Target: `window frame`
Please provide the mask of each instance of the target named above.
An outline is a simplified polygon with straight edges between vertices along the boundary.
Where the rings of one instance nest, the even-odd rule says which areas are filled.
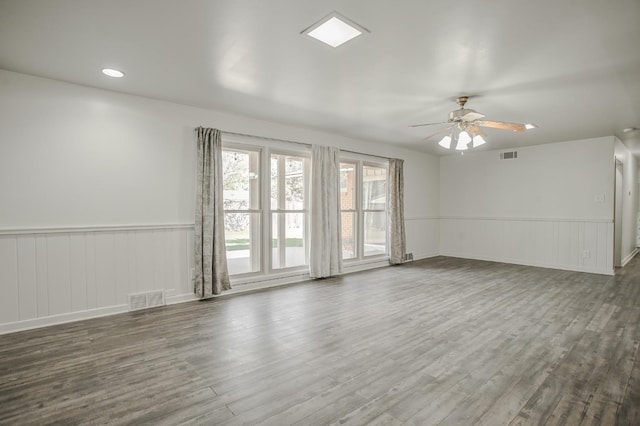
[[[348,158],[340,157],[340,164],[346,164],[353,165],[354,169],[354,191],[351,209],[342,209],[342,205],[340,205],[340,210],[341,220],[343,213],[353,213],[355,224],[352,231],[354,234],[353,238],[354,240],[354,251],[353,249],[354,256],[349,258],[342,257],[343,262],[349,262],[356,261],[361,259],[360,250],[360,230],[359,230],[361,221],[358,209],[358,200],[360,196],[360,187],[359,189],[360,173],[358,160]],[[343,241],[341,241],[341,254],[342,256],[342,247]],[[341,234],[341,240],[345,237]]]
[[[389,229],[388,216],[389,194],[388,186],[389,178],[389,172],[388,161],[385,163],[369,161],[362,161],[360,165],[360,177],[359,181],[360,187],[360,198],[357,205],[360,209],[360,227],[362,231],[360,235],[362,241],[359,245],[362,260],[368,259],[389,257]],[[379,168],[385,170],[385,205],[384,209],[364,209],[364,201],[362,200],[364,183],[364,166]],[[365,237],[364,230],[365,220],[364,222],[365,213],[384,213],[385,217],[385,244],[384,253],[381,254],[365,255]]]
[[[262,230],[262,224],[264,220],[264,197],[263,188],[264,184],[263,180],[263,167],[264,147],[253,145],[230,142],[228,143],[223,143],[222,151],[251,152],[256,152],[258,156],[258,174],[259,184],[257,204],[259,209],[224,209],[223,214],[232,213],[244,213],[257,214],[258,218],[257,228],[260,240],[257,244],[258,254],[257,259],[251,259],[252,263],[256,263],[258,266],[257,270],[249,272],[229,275],[233,277],[245,278],[264,275],[264,262],[262,262],[264,246],[264,233]],[[254,241],[251,241],[250,245],[254,245]],[[225,243],[225,257],[227,252]]]
[[[292,147],[285,143],[281,143],[260,138],[251,138],[238,135],[223,135],[222,146],[222,151],[256,151],[260,157],[258,161],[260,186],[258,198],[259,209],[235,210],[224,210],[224,213],[258,213],[259,221],[258,225],[260,238],[258,262],[259,267],[256,271],[229,275],[237,286],[250,283],[253,278],[286,275],[308,271],[309,265],[310,208],[311,174],[311,149]],[[302,210],[271,210],[271,154],[304,158],[304,209]],[[273,268],[272,250],[273,227],[271,221],[271,214],[280,213],[302,213],[305,218],[304,232],[305,264],[296,266],[281,268]],[[260,144],[252,143],[257,140]]]
[[[268,263],[268,271],[270,274],[300,270],[308,270],[309,266],[310,209],[310,191],[311,151],[302,151],[287,149],[272,148],[267,150],[268,154],[266,160],[268,163],[268,169],[265,169],[265,177],[268,170],[269,180],[266,184],[267,187],[263,195],[269,199],[268,208],[264,209],[267,213],[265,218],[268,228],[268,240],[264,246],[268,246],[269,254],[265,256]],[[288,213],[302,213],[304,217],[303,239],[305,255],[305,264],[279,268],[274,267],[272,251],[273,231],[273,224],[272,220],[273,214],[280,214],[285,215]],[[287,156],[303,158],[303,179],[304,191],[303,210],[298,210],[286,209],[281,207],[286,205],[286,200],[281,197],[283,186],[281,186],[285,181],[286,175],[279,173],[278,194],[278,208],[274,209],[271,208],[271,155],[283,156],[285,160]],[[286,260],[286,243],[280,255],[284,254]],[[286,229],[278,225],[278,231],[282,232]]]
[[[389,165],[388,160],[374,159],[365,155],[353,154],[355,155],[340,155],[340,163],[355,164],[355,178],[356,182],[355,189],[355,209],[343,209],[340,205],[340,213],[355,212],[356,220],[356,231],[355,241],[357,246],[355,252],[356,256],[352,258],[343,258],[343,262],[346,264],[379,259],[384,259],[389,257],[389,196]],[[386,201],[384,209],[365,209],[363,200],[364,174],[363,170],[365,166],[380,168],[385,170],[386,184]],[[380,254],[365,255],[364,224],[364,219],[365,213],[384,213],[386,222],[385,239],[385,252]]]

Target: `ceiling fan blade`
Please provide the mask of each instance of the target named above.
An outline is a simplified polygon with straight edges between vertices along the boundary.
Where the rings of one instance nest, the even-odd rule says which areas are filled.
[[[472,143],[473,141],[472,147],[475,148],[485,144],[487,142],[486,138],[487,136],[485,132],[478,126],[474,124],[467,126],[467,130],[472,137]]]
[[[437,122],[433,123],[419,124],[411,125],[408,127],[416,127],[429,126],[434,125],[447,124],[450,122],[446,121],[444,122]]]
[[[450,126],[443,128],[423,138],[423,140],[426,140],[439,135],[442,134],[449,132],[450,130],[453,126]]]
[[[473,121],[478,120],[485,117],[485,115],[474,111],[475,112],[470,112],[462,116],[462,119],[466,121]]]
[[[482,136],[483,138],[487,136],[485,132],[477,125],[475,123],[472,125],[467,126],[467,131],[471,132],[471,133]]]
[[[480,126],[490,128],[495,128],[500,129],[511,130],[521,132],[525,132],[526,128],[524,124],[504,122],[498,121],[482,120],[474,121],[474,124]]]

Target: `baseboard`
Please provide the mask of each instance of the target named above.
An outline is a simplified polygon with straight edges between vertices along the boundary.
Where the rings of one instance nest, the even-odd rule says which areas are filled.
[[[57,315],[2,324],[0,324],[0,335],[20,331],[72,322],[122,313],[129,311],[128,305],[117,305],[108,307],[94,309]]]
[[[435,253],[419,254],[415,254],[414,252],[414,257],[413,259],[414,261],[419,260],[431,258],[436,257],[442,255],[438,252],[433,252]]]
[[[190,294],[184,294],[167,297],[165,297],[165,304],[168,305],[172,305],[174,304],[187,302],[197,300],[199,299],[192,293],[188,293]]]
[[[390,265],[388,257],[378,259],[355,262],[349,262],[343,263],[343,268],[345,274],[383,267]]]
[[[232,289],[225,292],[219,296],[224,296],[252,291],[264,289],[302,282],[306,281],[311,279],[307,273],[304,273],[277,278],[251,282],[247,282],[239,284],[232,284]]]
[[[514,259],[504,258],[497,259],[488,257],[463,255],[456,253],[450,253],[444,252],[439,255],[449,257],[496,262],[527,266],[539,267],[543,268],[563,270],[569,271],[591,273],[596,274],[613,276],[615,273],[614,269],[609,270],[584,267],[570,265],[548,264],[537,262],[531,262]]]
[[[621,265],[623,268],[627,264],[635,257],[638,252],[638,250],[636,247],[629,255],[622,260]]]

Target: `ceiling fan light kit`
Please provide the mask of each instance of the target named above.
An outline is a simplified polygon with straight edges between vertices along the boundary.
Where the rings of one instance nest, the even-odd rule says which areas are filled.
[[[450,149],[451,144],[452,140],[451,136],[447,135],[448,136],[443,137],[441,141],[440,140],[439,145],[446,149]]]
[[[468,96],[460,96],[456,100],[460,108],[449,113],[448,121],[439,123],[418,124],[410,127],[417,127],[441,124],[449,124],[449,127],[438,131],[426,137],[425,140],[448,131],[437,144],[446,149],[450,149],[455,141],[455,149],[461,151],[467,150],[471,141],[473,149],[486,143],[486,134],[482,131],[481,127],[502,129],[520,132],[537,128],[535,124],[531,123],[523,124],[498,121],[482,120],[486,116],[472,109],[464,107],[469,98]]]
[[[475,148],[482,145],[486,143],[486,142],[482,136],[478,134],[473,137],[473,148]]]

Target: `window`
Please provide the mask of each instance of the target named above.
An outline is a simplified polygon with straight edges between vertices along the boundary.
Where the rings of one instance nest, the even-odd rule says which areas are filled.
[[[270,202],[271,220],[271,237],[272,241],[271,260],[272,269],[281,269],[304,265],[308,265],[308,179],[309,159],[303,156],[272,153],[270,162],[271,174]]]
[[[358,212],[356,206],[357,164],[343,162],[340,166],[341,191],[340,196],[341,200],[342,250],[342,255],[343,259],[354,259],[358,257],[357,230],[358,223],[357,220]]]
[[[260,253],[261,237],[260,170],[260,150],[223,149],[223,189],[226,252],[229,272],[232,275],[261,271],[261,260]]]
[[[364,244],[363,248],[364,256],[369,256],[386,254],[387,222],[386,204],[387,202],[387,169],[379,166],[363,165],[362,189],[363,235],[363,240]]]
[[[341,194],[342,246],[343,259],[348,260],[387,254],[387,177],[388,173],[387,166],[383,164],[377,164],[360,161],[352,161],[346,160],[341,163]]]
[[[252,146],[225,140],[223,151],[223,174],[226,254],[230,275],[262,274],[292,268],[303,269],[308,264],[309,214],[309,182],[310,156],[303,152],[278,150],[269,146]]]
[[[226,254],[230,275],[249,281],[256,275],[304,270],[309,263],[309,231],[310,227],[309,198],[311,157],[308,150],[300,150],[269,141],[256,145],[245,144],[244,138],[228,138],[223,141],[223,188]],[[340,166],[340,187],[342,234],[342,257],[349,262],[387,255],[387,185],[388,165],[382,162],[368,161],[370,157],[355,156],[342,159]]]

